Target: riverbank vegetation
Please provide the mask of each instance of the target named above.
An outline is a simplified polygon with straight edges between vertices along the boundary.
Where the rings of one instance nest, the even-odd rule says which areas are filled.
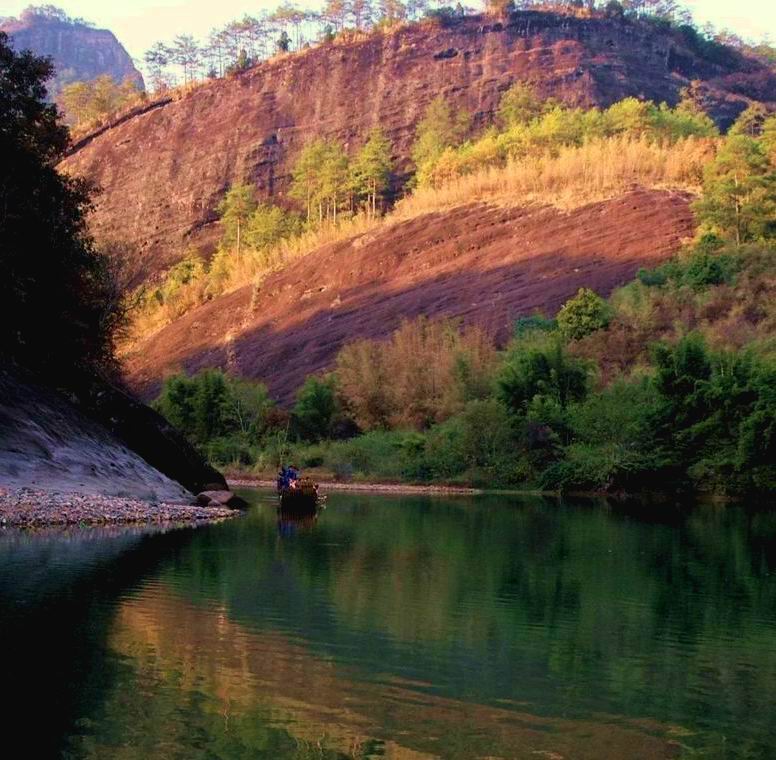
[[[263,387],[210,369],[192,378],[168,378],[157,407],[200,444],[215,462],[266,476],[284,459],[337,478],[573,490],[696,490],[728,494],[772,490],[776,485],[776,345],[772,340],[776,319],[776,250],[770,245],[719,248],[708,254],[706,239],[687,249],[675,262],[641,275],[606,301],[585,289],[568,301],[555,320],[536,317],[518,320],[511,343],[498,351],[481,331],[452,322],[408,321],[386,342],[358,341],[343,348],[330,375],[308,378],[290,411],[277,408]]]
[[[674,259],[653,270],[645,270],[606,300],[584,288],[554,315],[535,315],[517,320],[511,342],[498,348],[483,331],[451,321],[408,320],[386,341],[357,340],[341,349],[331,373],[306,379],[291,410],[277,408],[265,388],[209,370],[193,378],[169,377],[156,404],[217,462],[268,475],[282,459],[344,479],[352,478],[591,491],[691,490],[730,495],[776,489],[776,241],[776,119],[753,107],[744,113],[701,172],[702,193],[694,205],[699,224],[698,236]],[[206,433],[203,420],[219,420]]]

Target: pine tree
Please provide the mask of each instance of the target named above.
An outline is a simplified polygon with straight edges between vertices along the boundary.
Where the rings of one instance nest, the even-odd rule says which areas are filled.
[[[221,222],[224,228],[224,241],[227,245],[236,244],[237,256],[241,253],[243,231],[249,218],[257,208],[253,187],[241,182],[232,185],[219,205],[218,210],[221,216]]]
[[[170,50],[170,61],[182,67],[184,78],[184,83],[187,83],[195,78],[196,71],[201,59],[202,52],[196,40],[190,35],[180,35],[173,39],[173,44]]]
[[[469,117],[465,112],[461,111],[455,113],[441,94],[431,101],[416,129],[416,138],[411,152],[414,163],[419,170],[426,164],[439,158],[446,148],[458,145],[468,131]]]
[[[372,217],[376,216],[377,206],[377,198],[385,193],[389,187],[392,168],[391,153],[391,145],[383,130],[379,127],[372,130],[367,141],[355,158],[351,166],[351,186],[357,199],[364,201],[368,214]]]
[[[744,135],[753,138],[757,138],[761,136],[764,124],[769,115],[767,108],[760,103],[753,103],[743,111],[729,130],[729,135]]]
[[[347,8],[345,0],[326,0],[322,13],[322,18],[331,24],[335,31],[341,31],[344,27],[347,14]]]
[[[149,72],[153,88],[156,91],[165,90],[169,85],[169,79],[166,73],[166,68],[170,62],[171,52],[167,46],[160,42],[158,42],[149,49],[144,55],[144,60]]]
[[[739,245],[747,241],[759,239],[768,236],[776,216],[776,173],[762,142],[740,134],[728,138],[715,159],[706,168],[704,174],[703,197],[694,206],[702,221],[718,229],[721,233],[730,237]]]
[[[316,209],[319,223],[328,218],[336,223],[343,202],[347,194],[349,182],[348,160],[341,146],[335,142],[317,139],[304,147],[292,170],[292,186],[289,195],[305,205],[307,222],[311,221]]]

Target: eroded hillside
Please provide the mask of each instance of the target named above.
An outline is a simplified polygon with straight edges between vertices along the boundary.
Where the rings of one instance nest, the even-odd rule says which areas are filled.
[[[469,17],[444,26],[431,22],[409,25],[387,33],[374,33],[347,44],[333,43],[269,61],[239,75],[205,84],[182,96],[163,100],[82,141],[62,166],[68,172],[88,177],[103,188],[91,223],[96,236],[130,243],[137,280],[152,276],[182,257],[188,249],[208,249],[218,235],[215,210],[229,184],[240,179],[253,183],[261,196],[282,196],[287,186],[290,164],[306,142],[318,135],[335,138],[351,148],[360,144],[371,127],[381,125],[390,137],[400,171],[408,169],[408,155],[416,124],[429,102],[440,93],[473,114],[475,127],[488,123],[502,93],[516,80],[532,81],[540,94],[580,105],[607,105],[628,95],[673,103],[690,80],[700,80],[706,106],[723,125],[742,109],[749,96],[776,102],[776,86],[772,73],[757,63],[732,53],[727,66],[719,66],[699,56],[681,34],[645,24],[602,18],[582,18],[528,11],[514,14],[506,23],[483,17]]]
[[[633,277],[639,267],[655,265],[677,251],[682,241],[693,234],[694,224],[687,194],[636,189],[616,199],[588,205],[566,213],[550,207],[508,208],[476,204],[400,222],[346,241],[326,246],[267,278],[258,288],[250,285],[210,301],[135,346],[125,365],[130,383],[147,398],[155,394],[165,374],[182,369],[192,372],[204,367],[220,366],[235,374],[265,381],[274,395],[287,402],[308,374],[329,367],[340,347],[359,337],[387,337],[404,319],[421,315],[459,317],[466,323],[481,325],[503,342],[517,317],[540,311],[551,314],[583,285],[604,294]]]

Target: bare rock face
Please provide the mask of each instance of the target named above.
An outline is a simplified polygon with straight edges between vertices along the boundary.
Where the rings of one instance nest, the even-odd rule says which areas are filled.
[[[187,504],[192,495],[206,487],[215,491],[226,491],[226,483],[222,476],[205,462],[199,453],[159,415],[121,390],[94,376],[83,375],[74,386],[79,391],[65,396],[24,370],[4,362],[0,369],[0,488],[30,488],[46,491],[75,492]]]
[[[541,93],[579,106],[606,105],[630,95],[676,104],[682,88],[697,79],[711,111],[724,126],[746,106],[748,96],[776,102],[776,80],[770,70],[731,51],[724,65],[702,58],[680,32],[661,30],[648,24],[603,18],[586,19],[525,10],[500,23],[488,17],[469,17],[444,26],[428,21],[346,44],[333,43],[266,62],[236,76],[204,84],[180,97],[149,104],[135,114],[81,141],[61,166],[65,171],[94,180],[103,190],[91,223],[97,237],[121,240],[134,248],[138,281],[166,269],[193,248],[208,251],[218,235],[215,210],[226,189],[237,179],[253,182],[263,196],[281,202],[288,185],[290,167],[304,144],[317,135],[341,140],[351,151],[359,146],[370,128],[381,125],[389,135],[401,170],[407,170],[416,125],[431,99],[440,94],[474,114],[475,127],[491,122],[501,94],[517,80],[532,81]]]
[[[89,81],[101,75],[110,74],[118,84],[129,78],[141,89],[145,88],[142,76],[135,67],[130,56],[111,31],[103,29],[97,29],[79,21],[69,19],[62,12],[28,9],[17,19],[10,19],[0,23],[0,30],[9,34],[16,50],[30,50],[37,55],[52,57],[57,71],[49,86],[49,94],[54,98],[65,84],[75,81]]]

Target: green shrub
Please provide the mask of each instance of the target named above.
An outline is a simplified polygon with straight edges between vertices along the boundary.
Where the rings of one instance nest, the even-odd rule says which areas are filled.
[[[643,459],[639,452],[635,452],[615,443],[590,444],[586,443],[573,443],[565,448],[563,458],[549,466],[542,474],[540,482],[542,487],[547,490],[611,491],[638,478],[643,471]]]
[[[190,377],[182,374],[172,375],[165,380],[159,395],[152,405],[174,426],[187,436],[194,444],[204,448],[216,438],[239,435],[256,445],[268,431],[274,420],[275,406],[263,384],[229,376],[219,369],[206,369]]]
[[[592,290],[585,288],[581,288],[576,295],[562,306],[557,315],[557,322],[559,329],[564,336],[572,340],[578,340],[598,330],[605,329],[609,324],[611,317],[611,309],[608,303]]]
[[[639,282],[648,287],[663,287],[670,283],[676,288],[687,287],[696,292],[701,292],[715,285],[732,283],[742,264],[742,255],[720,252],[722,242],[716,235],[708,234],[701,237],[686,256],[673,259],[653,270],[640,269],[637,275]]]
[[[514,337],[521,338],[534,331],[547,332],[551,332],[558,328],[557,320],[547,318],[540,314],[535,314],[527,317],[520,317],[515,321],[513,333]]]
[[[333,378],[321,378],[314,376],[309,376],[297,393],[297,400],[292,412],[292,420],[296,434],[304,440],[311,441],[318,441],[330,435],[332,430],[335,415],[338,409]]]
[[[533,339],[513,342],[507,352],[497,380],[497,395],[510,413],[515,416],[525,417],[529,407],[537,396],[549,398],[565,409],[569,402],[581,400],[586,395],[588,370],[586,363],[569,355],[565,347],[557,337],[540,335]]]

